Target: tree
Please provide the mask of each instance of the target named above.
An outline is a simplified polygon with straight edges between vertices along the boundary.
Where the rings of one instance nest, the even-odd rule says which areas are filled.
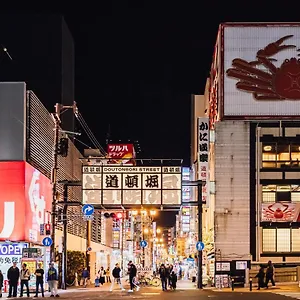
[[[71,284],[74,282],[75,278],[75,273],[79,274],[78,275],[78,280],[82,279],[81,278],[81,274],[85,266],[85,255],[83,252],[79,251],[67,251],[67,284]]]

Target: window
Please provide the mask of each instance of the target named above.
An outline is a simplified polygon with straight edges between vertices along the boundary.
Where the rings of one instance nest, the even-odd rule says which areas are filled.
[[[273,143],[268,143],[264,142],[262,145],[262,168],[285,168],[287,167],[300,168],[300,144],[296,143],[287,144]]]
[[[300,252],[300,228],[263,228],[262,233],[263,237],[262,246],[262,251],[265,252],[287,252],[285,253],[294,252]]]
[[[285,202],[300,202],[300,186],[298,185],[264,185],[266,186],[262,186],[262,203],[266,203]]]

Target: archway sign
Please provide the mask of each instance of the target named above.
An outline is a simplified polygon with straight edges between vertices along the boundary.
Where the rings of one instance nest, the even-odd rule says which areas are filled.
[[[149,166],[144,164],[145,160],[138,162],[137,160],[135,165],[119,165],[99,164],[99,159],[95,160],[95,165],[84,165],[82,169],[82,180],[83,204],[89,204],[101,208],[111,209],[118,208],[130,209],[141,206],[146,207],[180,208],[182,201],[182,172],[181,161],[177,160],[177,165],[164,164],[164,160],[148,160]]]

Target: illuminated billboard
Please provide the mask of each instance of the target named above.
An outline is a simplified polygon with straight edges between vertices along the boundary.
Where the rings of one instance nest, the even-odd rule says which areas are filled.
[[[283,117],[300,116],[300,90],[299,77],[300,67],[299,58],[300,38],[299,33],[300,27],[300,23],[288,24],[281,23],[265,24],[253,24],[249,23],[241,24],[237,23],[235,24],[225,24],[221,25],[222,45],[221,63],[223,72],[222,81],[220,85],[222,92],[222,114],[224,118],[243,118],[258,119],[264,117],[278,118]]]
[[[0,211],[0,240],[21,241],[26,241],[40,244],[43,237],[39,233],[40,225],[50,221],[50,216],[52,197],[52,189],[50,180],[26,162],[0,162],[0,196],[1,200]]]
[[[155,205],[159,206],[164,205],[172,205],[181,206],[181,167],[143,167],[121,166],[83,166],[83,177],[82,179],[83,203],[88,204],[108,206],[125,206],[129,207],[133,205]]]
[[[111,164],[116,165],[123,165],[121,164],[131,165],[135,164],[134,159],[136,156],[134,146],[133,144],[108,144],[107,150],[108,154],[108,158],[110,158],[107,163],[111,165]]]

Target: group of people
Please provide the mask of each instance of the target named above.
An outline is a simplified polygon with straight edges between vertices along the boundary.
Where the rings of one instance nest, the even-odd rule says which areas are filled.
[[[260,288],[268,288],[268,284],[270,280],[272,284],[272,286],[275,286],[274,274],[275,274],[274,270],[274,266],[272,262],[273,261],[268,261],[267,267],[265,273],[265,269],[263,265],[260,265],[260,267],[259,271],[255,277],[258,278],[258,288],[256,289],[260,290]]]
[[[23,297],[24,287],[25,285],[26,289],[27,297],[29,297],[29,281],[32,275],[30,271],[27,267],[27,264],[25,263],[22,264],[21,270],[17,267],[17,263],[15,261],[12,266],[8,270],[7,274],[7,278],[9,285],[9,289],[8,298],[17,297],[17,288],[19,280],[20,282],[20,297]],[[51,292],[51,297],[59,297],[57,290],[58,274],[55,268],[53,263],[49,263],[49,268],[47,274],[47,281],[49,285],[49,288]],[[33,274],[36,276],[36,289],[34,298],[38,296],[40,286],[42,297],[44,297],[44,270],[42,267],[42,263],[38,263],[38,267]],[[2,292],[4,277],[0,270],[0,287],[1,289],[0,293],[0,297],[2,297]]]
[[[165,291],[167,290],[167,286],[169,286],[169,288],[174,290],[176,289],[177,279],[177,275],[173,269],[173,266],[171,265],[167,265],[161,264],[160,268],[159,268],[158,272],[160,276],[162,285],[162,290]]]

